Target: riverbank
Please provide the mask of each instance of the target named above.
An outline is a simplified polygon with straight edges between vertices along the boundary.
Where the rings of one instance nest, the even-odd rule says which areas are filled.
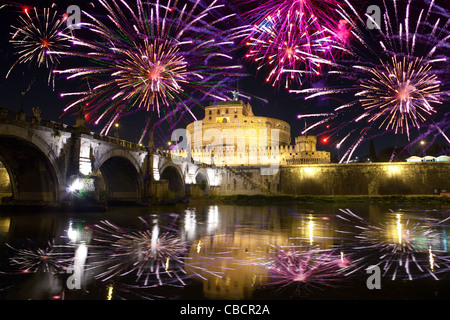
[[[314,195],[262,195],[240,195],[218,196],[211,196],[207,199],[213,202],[236,204],[258,204],[295,202],[302,203],[328,203],[359,202],[382,203],[411,204],[415,203],[432,204],[450,204],[450,199],[449,197],[430,195],[381,195],[377,196],[355,195],[336,195],[332,196]]]
[[[3,210],[18,211],[53,211],[57,212],[62,211],[107,211],[109,206],[122,207],[137,207],[168,206],[193,203],[220,204],[255,205],[276,205],[297,203],[312,204],[332,204],[361,203],[396,204],[421,204],[442,205],[450,209],[450,197],[434,195],[384,195],[376,196],[354,195],[336,195],[332,196],[316,195],[249,195],[241,194],[239,195],[225,195],[217,196],[177,198],[178,199],[166,198],[149,199],[135,202],[125,201],[113,201],[98,203],[80,202],[75,205],[59,206],[51,206],[38,203],[31,203],[26,205],[5,201],[0,206]]]

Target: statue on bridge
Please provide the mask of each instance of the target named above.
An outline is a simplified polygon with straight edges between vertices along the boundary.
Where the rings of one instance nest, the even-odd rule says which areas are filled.
[[[78,108],[78,111],[75,125],[73,126],[76,127],[85,127],[85,107],[83,104],[79,104],[77,108]]]
[[[41,115],[42,111],[40,107],[34,107],[32,108],[33,116],[32,123],[35,124],[39,124],[41,117]]]
[[[74,126],[73,127],[82,132],[88,134],[90,134],[90,130],[86,127],[85,122],[85,105],[83,104],[79,104],[77,108],[78,109],[76,121]]]
[[[33,107],[32,109],[34,117],[40,119],[42,111],[40,107]]]

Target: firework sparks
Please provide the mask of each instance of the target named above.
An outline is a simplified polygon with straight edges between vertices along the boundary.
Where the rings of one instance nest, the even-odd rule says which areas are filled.
[[[20,273],[27,273],[46,272],[55,273],[66,270],[73,261],[73,252],[66,252],[62,246],[57,246],[50,242],[44,247],[33,248],[29,249],[15,248],[8,244],[6,244],[15,254],[10,259],[11,265]]]
[[[428,275],[438,280],[437,273],[444,273],[448,268],[449,261],[445,251],[440,248],[440,234],[436,228],[443,228],[442,221],[435,222],[430,219],[425,221],[412,219],[401,213],[392,213],[389,221],[385,223],[373,224],[348,210],[341,210],[342,214],[337,216],[357,229],[351,231],[340,230],[337,232],[351,234],[358,244],[352,244],[353,248],[346,248],[347,251],[353,251],[355,256],[359,253],[364,256],[358,260],[360,267],[354,268],[352,272],[373,264],[378,265],[382,268],[384,275],[389,275],[393,281],[398,278],[411,280]]]
[[[120,227],[108,221],[104,221],[94,226],[94,241],[92,258],[97,261],[90,264],[89,269],[95,271],[95,277],[103,281],[108,281],[117,277],[122,277],[132,274],[136,276],[136,280],[143,288],[152,286],[171,285],[186,285],[185,280],[193,276],[199,276],[202,272],[210,272],[195,263],[191,263],[187,257],[189,250],[188,243],[182,240],[175,223],[178,216],[170,216],[175,219],[167,225],[155,218],[139,218],[144,224],[144,230],[134,230]]]
[[[296,294],[302,295],[311,290],[333,287],[342,279],[343,272],[348,266],[348,262],[342,257],[340,258],[335,255],[333,251],[327,250],[321,250],[316,247],[312,246],[306,249],[301,249],[295,246],[286,247],[277,245],[271,245],[273,251],[269,256],[269,262],[265,264],[269,272],[269,286],[278,286],[280,291],[289,287],[294,288]]]
[[[320,7],[312,1],[302,1],[293,0],[289,1],[267,1],[246,14],[250,24],[246,26],[238,28],[234,36],[244,38],[240,43],[248,48],[246,56],[247,60],[256,64],[258,70],[263,68],[267,69],[268,74],[265,81],[271,83],[274,87],[284,83],[286,89],[290,88],[295,85],[301,85],[304,78],[311,78],[318,75],[322,72],[323,66],[333,64],[332,48],[337,44],[332,37],[333,33],[329,32],[329,26],[334,24],[326,12],[327,8],[334,7],[335,1],[320,1]]]
[[[373,31],[369,30],[361,19],[354,23],[349,14],[341,7],[340,14],[350,27],[352,39],[357,39],[351,46],[350,52],[354,58],[339,61],[337,70],[330,71],[330,75],[337,74],[342,80],[351,80],[351,86],[291,90],[291,92],[306,95],[306,100],[337,93],[349,96],[353,93],[354,99],[335,108],[332,114],[306,128],[302,134],[316,127],[350,114],[351,120],[344,120],[327,134],[344,136],[351,144],[340,161],[349,162],[355,150],[376,130],[405,135],[411,140],[411,130],[415,127],[418,131],[425,122],[433,122],[432,117],[441,110],[436,106],[441,105],[446,96],[443,90],[442,76],[444,75],[446,57],[439,51],[448,44],[450,36],[436,31],[439,20],[432,27],[434,31],[425,39],[426,30],[430,27],[428,20],[429,14],[425,15],[423,9],[419,14],[416,25],[412,28],[410,9],[410,2],[407,3],[404,23],[398,16],[395,9],[395,19],[386,7],[384,18],[385,32],[381,27],[374,36]],[[352,141],[347,134],[349,125],[353,136],[357,134]],[[351,11],[356,12],[350,3],[346,1]],[[358,29],[358,21],[365,25]],[[418,42],[424,43],[419,47]],[[340,147],[343,141],[339,141]]]
[[[69,45],[67,35],[63,34],[67,31],[66,20],[66,16],[58,17],[58,12],[46,7],[42,12],[38,12],[37,7],[32,10],[25,10],[23,15],[19,17],[19,26],[13,26],[14,32],[10,41],[16,51],[18,58],[5,76],[8,77],[13,68],[18,64],[34,64],[40,67],[44,66],[51,69],[55,67],[59,61],[59,54],[49,54],[53,51],[64,51],[68,49]]]
[[[234,15],[214,18],[214,12],[224,6],[214,1],[205,6],[198,0],[189,2],[182,6],[178,1],[171,1],[151,3],[137,0],[134,6],[123,1],[110,3],[105,1],[99,1],[102,7],[107,13],[105,21],[101,21],[87,12],[82,12],[90,22],[82,23],[81,27],[90,31],[97,40],[77,39],[72,42],[81,50],[65,53],[69,56],[80,57],[94,63],[80,67],[54,71],[72,78],[85,79],[89,82],[87,90],[79,92],[63,93],[62,96],[81,96],[66,107],[67,111],[80,104],[87,105],[86,110],[90,119],[95,119],[95,124],[109,118],[101,133],[107,134],[112,126],[122,117],[137,111],[144,110],[149,113],[157,111],[158,117],[169,115],[174,111],[188,111],[188,115],[196,119],[191,108],[199,104],[202,99],[227,100],[225,89],[232,79],[238,76],[240,66],[235,64],[230,53],[234,45],[217,26]],[[107,22],[112,22],[111,28]]]

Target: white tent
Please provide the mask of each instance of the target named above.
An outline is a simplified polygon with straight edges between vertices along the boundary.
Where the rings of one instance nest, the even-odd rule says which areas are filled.
[[[436,161],[436,158],[432,156],[426,156],[422,158],[422,161],[428,162],[429,161]]]
[[[408,162],[421,162],[422,160],[422,158],[417,156],[412,156],[408,158],[405,160]]]
[[[438,156],[436,159],[436,161],[450,161],[450,156],[444,155],[440,155],[442,156]]]

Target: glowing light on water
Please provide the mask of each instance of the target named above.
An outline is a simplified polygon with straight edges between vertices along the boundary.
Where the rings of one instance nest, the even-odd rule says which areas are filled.
[[[308,224],[309,234],[309,241],[311,245],[313,242],[314,225],[314,223],[311,216],[310,215],[310,220]]]
[[[402,231],[401,218],[401,214],[398,214],[396,215],[397,219],[397,227],[398,243],[401,244],[402,242]]]
[[[107,300],[112,300],[113,292],[114,287],[113,286],[111,283],[109,286],[108,284],[107,291],[108,289],[107,294]]]

